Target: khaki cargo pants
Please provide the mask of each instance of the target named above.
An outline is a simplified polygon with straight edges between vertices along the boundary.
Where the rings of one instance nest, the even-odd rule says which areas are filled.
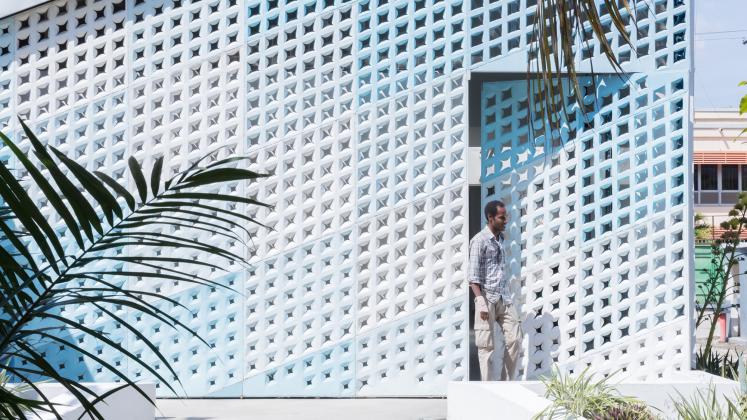
[[[482,381],[511,380],[516,376],[516,369],[521,347],[522,338],[521,327],[518,312],[513,304],[507,304],[501,299],[494,303],[489,302],[484,296],[475,297],[475,340],[477,349]],[[487,306],[489,315],[487,320],[481,320],[480,313]]]

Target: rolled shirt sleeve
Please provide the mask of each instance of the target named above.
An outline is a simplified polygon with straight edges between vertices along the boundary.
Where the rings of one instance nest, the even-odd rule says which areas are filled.
[[[470,245],[469,258],[469,268],[468,281],[471,283],[476,283],[484,286],[485,281],[486,271],[485,260],[483,257],[482,241],[477,238],[473,238]]]

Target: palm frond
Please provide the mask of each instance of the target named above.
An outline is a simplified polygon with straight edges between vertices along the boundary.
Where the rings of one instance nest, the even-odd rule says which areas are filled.
[[[581,51],[585,49],[594,49],[593,40],[598,44],[599,51],[610,64],[611,70],[606,72],[622,76],[623,70],[620,61],[613,50],[610,40],[612,36],[618,36],[622,43],[629,46],[635,51],[629,34],[637,27],[635,12],[638,8],[638,0],[540,0],[537,4],[536,16],[533,23],[527,68],[527,87],[530,103],[530,127],[536,136],[543,134],[554,141],[561,139],[561,128],[564,122],[569,122],[573,120],[570,114],[578,109],[583,117],[587,117],[581,78],[587,74],[595,90],[598,75],[595,71],[592,59],[584,60]],[[541,121],[540,127],[534,127],[537,120]]]
[[[146,399],[151,400],[123,371],[77,341],[64,338],[56,333],[62,329],[89,337],[143,369],[176,395],[179,391],[159,370],[136,355],[124,344],[106,332],[62,314],[62,309],[71,305],[85,305],[114,321],[139,340],[164,365],[169,376],[178,379],[176,371],[151,339],[123,316],[121,311],[130,311],[185,332],[209,346],[190,326],[179,320],[172,309],[190,312],[188,308],[174,299],[151,290],[129,288],[123,278],[139,278],[147,282],[168,280],[200,287],[232,289],[221,282],[192,272],[197,268],[212,271],[226,271],[226,267],[241,267],[247,265],[244,254],[197,239],[197,234],[208,234],[246,246],[246,238],[250,236],[244,224],[264,225],[235,208],[239,206],[268,206],[254,199],[214,191],[223,184],[258,180],[267,175],[234,166],[248,163],[248,157],[236,156],[219,159],[209,154],[168,180],[162,180],[164,160],[156,157],[148,179],[139,162],[132,157],[127,161],[139,201],[118,181],[103,172],[91,172],[56,148],[44,145],[24,122],[20,122],[32,147],[34,157],[29,157],[8,137],[0,133],[0,143],[9,149],[29,175],[28,179],[18,180],[11,169],[0,161],[0,274],[0,370],[7,372],[9,379],[32,388],[40,396],[33,398],[20,397],[0,384],[0,415],[26,419],[34,411],[47,411],[59,418],[56,408],[34,384],[40,380],[51,380],[59,383],[75,397],[92,418],[102,418],[95,405],[105,397],[72,379],[64,377],[45,358],[39,346],[57,344],[99,364],[127,386],[132,386]],[[53,217],[39,208],[29,194],[31,190],[39,191],[50,205]],[[65,242],[50,221],[59,218],[72,237]],[[168,255],[169,249],[178,249],[203,258],[185,258]],[[139,253],[120,252],[132,246],[138,247]],[[179,229],[180,235],[167,233],[168,229]]]

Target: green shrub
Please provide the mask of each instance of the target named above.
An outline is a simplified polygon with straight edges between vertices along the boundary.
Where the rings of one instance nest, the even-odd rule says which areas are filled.
[[[635,403],[625,402],[607,409],[604,413],[598,414],[594,414],[590,417],[587,417],[591,420],[653,420],[658,419],[644,403]]]
[[[675,408],[680,419],[685,420],[740,420],[744,418],[741,414],[738,406],[726,397],[726,404],[720,404],[718,400],[716,391],[713,386],[709,386],[705,392],[699,389],[692,397],[687,398],[678,391],[678,395],[673,401]]]
[[[728,351],[722,355],[712,349],[706,354],[701,347],[696,354],[696,370],[701,370],[719,376],[730,379],[737,379],[737,375],[738,359],[737,355],[733,355],[729,349]]]
[[[593,420],[653,420],[658,418],[642,401],[635,398],[621,395],[608,382],[611,376],[594,381],[593,375],[588,373],[588,367],[577,376],[564,375],[554,366],[551,376],[541,379],[546,388],[545,397],[552,400],[552,404],[536,415],[533,419],[564,419],[571,415],[580,416]]]

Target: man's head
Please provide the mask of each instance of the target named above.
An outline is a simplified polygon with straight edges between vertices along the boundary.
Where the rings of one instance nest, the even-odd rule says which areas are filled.
[[[487,223],[490,230],[497,234],[503,231],[507,222],[508,217],[504,203],[497,200],[486,203],[484,210]]]

